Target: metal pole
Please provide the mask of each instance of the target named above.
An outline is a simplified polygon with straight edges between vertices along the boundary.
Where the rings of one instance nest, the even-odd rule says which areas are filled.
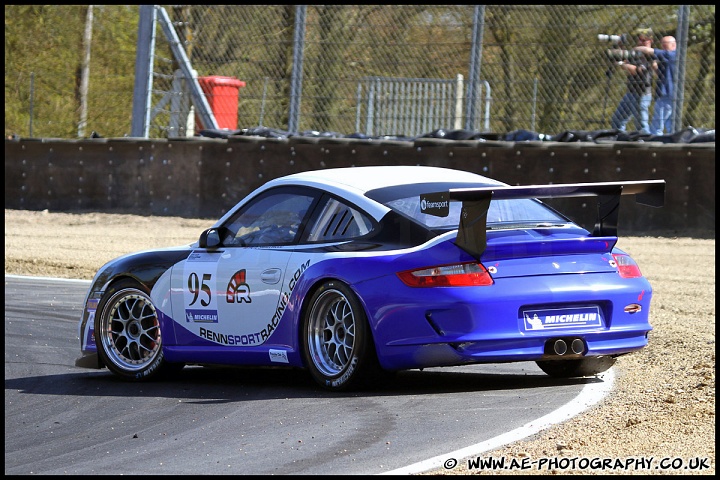
[[[300,105],[302,90],[302,76],[304,47],[306,16],[307,6],[299,4],[296,8],[296,15],[294,28],[293,55],[293,61],[291,79],[290,104],[289,109],[288,130],[291,132],[297,132],[299,127]]]
[[[151,107],[152,75],[152,68],[154,60],[155,32],[156,10],[154,5],[140,5],[140,13],[135,70],[135,79],[133,97],[131,128],[131,136],[147,138],[149,130]]]
[[[455,113],[454,128],[458,130],[462,128],[462,105],[463,79],[463,75],[459,73],[456,77],[455,94],[456,98],[455,107]]]
[[[171,50],[181,70],[187,79],[190,92],[197,114],[201,121],[204,129],[219,129],[215,116],[199,83],[196,73],[192,68],[188,57],[164,7],[158,7],[157,11],[160,17],[160,24],[170,45]]]
[[[357,90],[356,95],[356,115],[355,128],[355,132],[360,133],[360,120],[361,112],[362,104],[361,106],[362,96],[362,82],[358,82]]]
[[[366,124],[366,134],[370,136],[374,135],[374,131],[375,99],[376,81],[376,77],[374,77],[369,80],[368,104],[368,108],[366,113],[367,117]]]
[[[675,70],[673,73],[674,84],[673,99],[673,127],[675,131],[679,131],[683,129],[683,116],[684,92],[687,51],[690,9],[690,5],[680,5],[678,14],[677,49]]]
[[[533,84],[533,99],[532,103],[531,122],[531,131],[535,131],[536,110],[537,92],[538,84],[538,80],[539,79],[535,78]]]
[[[264,113],[267,94],[267,89],[268,85],[269,77],[265,77],[261,106],[261,109],[259,121],[259,126],[262,127],[263,125]]]
[[[89,84],[89,67],[91,55],[92,30],[93,16],[93,5],[89,5],[87,11],[85,28],[83,41],[84,45],[84,56],[82,65],[80,95],[80,122],[78,128],[78,137],[81,138],[85,136],[85,130],[87,126],[87,100]]]
[[[485,5],[476,5],[474,10],[473,31],[473,39],[471,48],[469,72],[466,101],[466,130],[475,130],[475,115],[476,89],[479,83],[480,73],[480,67],[482,56],[482,45],[484,30],[484,19]]]
[[[30,79],[30,94],[29,125],[29,137],[32,138],[33,136],[33,119],[34,97],[34,72],[31,72]]]
[[[479,81],[485,88],[485,102],[484,121],[484,125],[483,132],[490,132],[490,111],[492,96],[491,92],[491,88],[489,82],[485,80]]]

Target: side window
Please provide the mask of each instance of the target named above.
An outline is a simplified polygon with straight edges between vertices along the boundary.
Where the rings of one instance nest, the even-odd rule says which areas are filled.
[[[303,220],[315,197],[309,194],[300,194],[293,192],[282,191],[266,193],[253,200],[225,225],[230,232],[223,241],[226,246],[248,246],[289,244],[295,241]]]
[[[328,198],[324,205],[321,206],[321,210],[315,222],[311,227],[308,236],[308,241],[312,242],[346,240],[362,236],[368,233],[372,230],[372,222],[366,215],[333,198]]]

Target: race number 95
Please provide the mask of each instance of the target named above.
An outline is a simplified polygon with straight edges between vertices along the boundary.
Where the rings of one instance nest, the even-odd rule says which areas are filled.
[[[202,292],[204,297],[200,299],[201,305],[205,307],[209,305],[211,301],[211,290],[208,284],[212,276],[211,274],[203,274],[201,283],[198,274],[193,272],[188,276],[188,290],[193,296],[193,300],[189,303],[189,307],[195,304]]]

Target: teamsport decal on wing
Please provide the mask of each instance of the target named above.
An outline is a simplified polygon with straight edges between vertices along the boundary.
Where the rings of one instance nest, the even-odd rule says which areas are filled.
[[[523,312],[524,321],[526,330],[536,330],[557,329],[583,327],[598,327],[602,325],[602,317],[598,306],[590,306],[588,307],[579,307],[559,309],[549,309],[527,310]]]
[[[250,294],[250,288],[246,281],[246,269],[241,269],[235,273],[227,285],[226,302],[229,303],[251,303],[252,301]]]
[[[443,192],[433,193],[421,195],[420,200],[421,213],[427,214],[439,217],[447,217],[449,213],[449,202],[447,193]]]

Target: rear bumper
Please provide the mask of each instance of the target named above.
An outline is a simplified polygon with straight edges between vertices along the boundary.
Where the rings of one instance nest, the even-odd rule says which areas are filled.
[[[428,343],[412,345],[380,346],[379,355],[382,366],[389,370],[399,370],[440,366],[452,366],[456,365],[568,359],[588,357],[617,356],[635,352],[648,346],[648,330],[623,332],[563,332],[557,335],[529,337],[521,334],[511,338],[499,338],[477,341],[442,343]],[[557,339],[563,339],[569,345],[577,338],[581,343],[576,353],[570,349],[561,355],[553,354],[551,347]]]

